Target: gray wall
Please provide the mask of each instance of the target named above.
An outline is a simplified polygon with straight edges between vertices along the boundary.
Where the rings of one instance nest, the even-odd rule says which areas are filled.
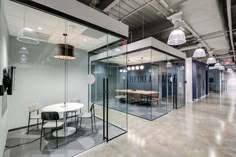
[[[47,43],[40,42],[40,44],[36,45],[25,44],[17,41],[15,36],[11,36],[9,42],[10,45],[9,64],[16,67],[15,78],[15,85],[13,93],[13,96],[10,97],[9,104],[9,114],[11,115],[9,121],[9,129],[21,127],[27,125],[29,106],[34,103],[39,103],[42,107],[57,103],[62,103],[66,101],[65,95],[67,98],[67,102],[72,101],[76,99],[80,99],[85,105],[83,109],[87,111],[88,97],[88,85],[87,81],[88,71],[88,54],[82,50],[76,49],[75,50],[77,60],[67,61],[67,68],[65,68],[65,61],[53,58],[54,54],[55,45]],[[29,53],[27,56],[28,59],[26,64],[20,63],[20,55],[19,51],[23,46],[28,48]],[[66,89],[65,87],[66,81],[68,84]]]
[[[7,28],[3,5],[4,1],[0,1],[0,84],[2,84],[2,70],[8,66],[8,30]],[[7,104],[7,97],[5,94],[4,96],[0,96],[0,156],[2,155],[5,147],[5,143],[7,135],[8,129],[8,109],[9,111]]]

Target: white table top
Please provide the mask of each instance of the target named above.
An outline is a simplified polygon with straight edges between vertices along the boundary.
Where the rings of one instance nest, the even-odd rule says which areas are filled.
[[[83,105],[85,104],[79,103],[66,103],[66,105],[63,103],[58,103],[60,104],[55,104],[47,106],[42,109],[42,112],[56,112],[60,113],[65,112],[75,111],[80,109],[85,106]]]

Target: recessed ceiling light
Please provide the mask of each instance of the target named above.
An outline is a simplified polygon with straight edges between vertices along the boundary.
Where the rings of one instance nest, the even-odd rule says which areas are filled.
[[[86,42],[87,40],[88,39],[84,39],[82,40]]]
[[[36,28],[39,30],[40,30],[44,29],[41,27]]]

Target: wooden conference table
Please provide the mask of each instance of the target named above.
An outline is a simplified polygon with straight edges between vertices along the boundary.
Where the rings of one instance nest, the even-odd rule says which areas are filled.
[[[138,98],[138,96],[144,96],[146,97],[146,101],[147,105],[149,103],[149,99],[154,95],[157,95],[155,96],[159,97],[159,93],[158,91],[154,91],[138,90],[134,90],[131,89],[123,90],[118,89],[114,91],[120,94],[128,94],[128,98],[130,97],[129,95],[138,95],[134,97]]]
[[[64,113],[64,118],[66,114],[68,112],[74,111],[77,111],[85,106],[83,105],[85,104],[79,103],[69,103],[63,104],[65,103],[58,103],[60,104],[55,104],[47,106],[42,109],[42,112],[58,112],[60,115],[60,113]],[[74,127],[68,127],[65,125],[66,126],[62,129],[58,131],[58,137],[63,137],[68,136],[72,134],[76,131],[76,128]],[[56,134],[54,131],[53,136],[56,136]]]
[[[133,89],[122,90],[116,89],[118,90],[114,90],[118,93],[125,93],[132,94],[147,95],[148,96],[149,94],[149,96],[154,94],[158,94],[160,93],[156,91],[152,91],[140,90],[131,90]]]

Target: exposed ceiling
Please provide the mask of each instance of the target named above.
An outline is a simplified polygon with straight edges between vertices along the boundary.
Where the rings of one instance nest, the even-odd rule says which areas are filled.
[[[9,31],[11,36],[17,36],[18,32],[24,27],[33,29],[36,33],[38,35],[38,39],[42,42],[57,44],[61,43],[65,43],[65,37],[64,39],[63,32],[68,34],[66,41],[66,43],[72,45],[77,48],[82,49],[88,52],[116,41],[121,39],[111,35],[109,35],[104,33],[73,22],[67,21],[63,19],[28,7],[9,1],[7,1],[6,10],[6,15]]]
[[[112,17],[125,23],[130,26],[130,35],[129,42],[133,42],[144,38],[152,36],[166,43],[170,33],[173,29],[173,24],[166,18],[176,12],[183,11],[183,18],[185,25],[184,29],[187,39],[187,43],[176,47],[177,48],[187,53],[187,56],[191,56],[193,52],[197,47],[199,42],[208,51],[213,51],[216,58],[223,62],[224,60],[228,60],[231,62],[235,62],[233,55],[228,32],[229,32],[226,9],[226,1],[220,0],[108,0],[105,4],[105,0],[78,0],[107,14]],[[236,0],[232,0],[232,5],[231,3],[232,11],[233,35],[234,41],[236,41],[236,21],[234,20],[236,15]],[[201,60],[206,60],[206,57]],[[235,68],[233,63],[232,68]],[[233,46],[236,46],[235,42]]]

